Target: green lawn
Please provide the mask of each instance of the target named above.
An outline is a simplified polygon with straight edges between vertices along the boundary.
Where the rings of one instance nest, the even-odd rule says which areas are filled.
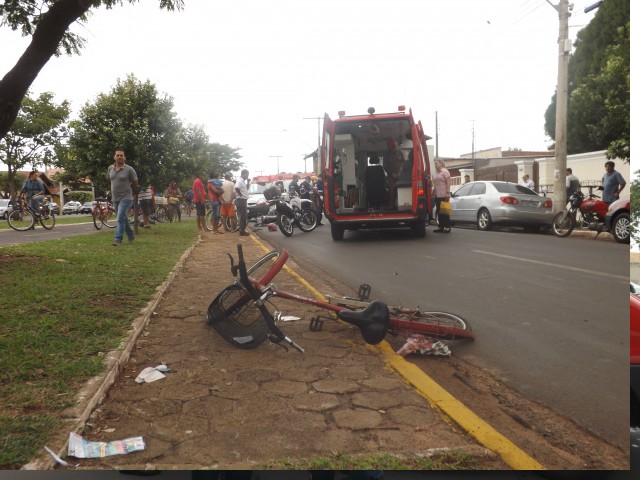
[[[42,451],[42,447],[61,424],[60,413],[73,404],[78,390],[89,378],[103,371],[103,354],[117,347],[139,311],[150,300],[157,286],[163,282],[185,250],[194,243],[197,234],[194,222],[166,223],[140,232],[134,244],[112,248],[113,230],[105,229],[94,234],[0,249],[0,410],[0,469],[17,468]],[[91,221],[91,217],[59,217],[61,222]]]

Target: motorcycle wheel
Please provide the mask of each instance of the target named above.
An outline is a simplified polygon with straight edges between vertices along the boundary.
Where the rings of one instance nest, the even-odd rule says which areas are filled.
[[[280,230],[286,237],[290,237],[293,235],[294,223],[292,219],[283,214],[279,214],[277,217],[277,224]]]
[[[571,234],[571,233],[575,227],[575,221],[573,217],[569,212],[565,211],[560,211],[553,219],[552,226],[552,230],[555,235],[562,238],[566,237]]]
[[[298,225],[300,229],[304,232],[311,232],[316,228],[317,224],[317,217],[316,213],[312,210],[302,210],[296,214]]]

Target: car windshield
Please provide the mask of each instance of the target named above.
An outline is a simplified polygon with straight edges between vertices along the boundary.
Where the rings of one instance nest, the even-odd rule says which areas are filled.
[[[255,183],[250,185],[248,190],[249,194],[259,194],[265,192],[263,191],[267,188],[266,186]]]
[[[496,189],[499,193],[514,194],[521,194],[538,196],[538,194],[532,190],[524,186],[512,183],[502,182],[492,182],[492,184]]]
[[[4,206],[5,207],[9,205],[9,200],[0,199],[0,206]]]

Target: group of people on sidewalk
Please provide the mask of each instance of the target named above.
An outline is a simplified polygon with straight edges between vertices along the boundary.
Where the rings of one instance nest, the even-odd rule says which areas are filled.
[[[246,231],[247,221],[247,201],[249,197],[248,187],[249,181],[249,170],[243,169],[239,178],[233,183],[232,178],[228,173],[222,180],[219,173],[215,171],[210,172],[206,190],[202,178],[196,177],[193,183],[193,200],[196,210],[198,231],[206,231],[205,217],[206,213],[207,198],[211,209],[212,225],[214,234],[223,234],[223,229],[228,231],[227,220],[236,218],[236,208],[240,236],[246,236],[250,234]]]

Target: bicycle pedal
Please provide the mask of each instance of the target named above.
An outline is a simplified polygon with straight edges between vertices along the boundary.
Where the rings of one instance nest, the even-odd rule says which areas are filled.
[[[321,331],[324,321],[318,316],[311,319],[310,322],[309,326],[309,330],[316,332]]]
[[[361,284],[358,291],[358,297],[357,297],[359,301],[365,301],[369,300],[369,298],[371,290],[371,286],[367,284]]]

